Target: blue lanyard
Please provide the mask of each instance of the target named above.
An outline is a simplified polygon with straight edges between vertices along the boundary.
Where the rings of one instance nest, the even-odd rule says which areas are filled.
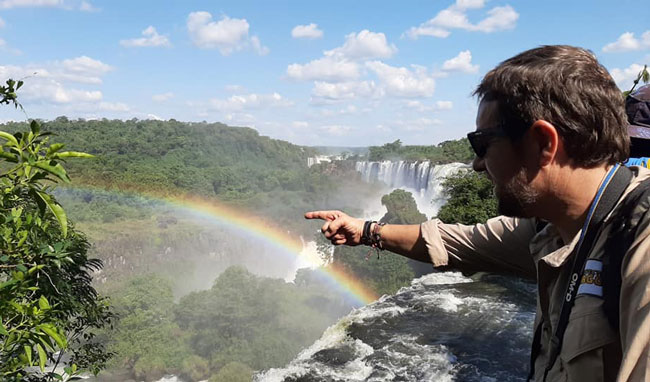
[[[581,233],[580,238],[576,246],[576,253],[579,252],[590,224],[591,220],[596,209],[604,192],[613,176],[616,172],[616,170],[621,166],[618,162],[612,169],[610,169],[605,178],[599,187],[596,195],[591,205],[584,223],[582,229]]]

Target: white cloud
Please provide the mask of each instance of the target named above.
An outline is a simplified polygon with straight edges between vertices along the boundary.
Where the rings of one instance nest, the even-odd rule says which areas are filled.
[[[334,57],[340,59],[359,60],[377,58],[390,58],[397,52],[397,48],[392,44],[389,45],[384,34],[372,32],[368,30],[361,30],[358,34],[352,33],[347,35],[344,45],[329,51],[324,52],[325,56]]]
[[[79,83],[89,85],[97,85],[102,83],[102,77],[113,68],[99,61],[86,56],[38,65],[31,65],[23,67],[13,66],[0,66],[0,78],[8,78],[25,79],[25,84],[21,90],[21,97],[26,100],[48,103],[61,104],[98,103],[103,99],[102,92],[96,89],[82,89],[71,87],[69,83]]]
[[[202,49],[218,49],[222,55],[229,55],[234,52],[242,50],[246,48],[251,47],[260,55],[268,53],[269,49],[261,45],[258,36],[253,36],[249,37],[249,23],[244,19],[230,18],[224,15],[218,22],[212,21],[212,15],[208,12],[190,12],[187,21],[187,26],[192,42],[198,47]]]
[[[113,69],[111,66],[99,61],[86,56],[82,56],[72,59],[66,59],[60,64],[56,63],[55,67],[60,67],[61,72],[57,76],[62,79],[69,81],[84,83],[100,84],[102,81],[101,77]]]
[[[308,122],[304,121],[293,121],[291,125],[293,127],[297,129],[304,129],[309,127],[310,126]]]
[[[127,112],[131,110],[129,106],[127,104],[118,102],[100,102],[97,106],[100,110],[116,112]]]
[[[497,31],[510,29],[514,28],[519,17],[519,14],[510,6],[505,6],[501,7],[496,7],[488,11],[488,17],[482,20],[469,30],[491,33]]]
[[[460,9],[478,9],[483,8],[485,4],[485,0],[457,0],[456,2],[456,6]]]
[[[225,116],[225,120],[231,125],[240,126],[246,126],[255,128],[255,124],[256,120],[255,116],[245,113],[230,113]]]
[[[159,121],[163,121],[164,119],[154,114],[150,113],[148,115],[147,113],[147,118],[150,119]]]
[[[152,96],[152,100],[156,102],[164,102],[169,100],[174,97],[174,94],[171,92],[165,92],[167,93],[157,94],[156,94]]]
[[[417,27],[413,27],[408,30],[404,34],[412,39],[416,39],[421,36],[431,36],[441,38],[445,38],[450,35],[452,29],[458,29],[470,31],[489,33],[501,30],[511,29],[515,27],[519,14],[510,6],[495,7],[489,10],[486,17],[474,24],[470,22],[467,16],[468,9],[478,9],[483,8],[485,4],[483,0],[457,0],[457,2],[449,7],[441,11],[431,19],[421,24]]]
[[[6,44],[5,40],[1,38],[0,39],[0,47],[4,47]]]
[[[39,81],[45,79],[51,79],[60,82],[73,82],[87,84],[102,84],[102,77],[114,68],[100,61],[86,56],[81,56],[75,58],[38,65],[31,65],[23,67],[13,66],[0,66],[0,73],[6,73],[8,74],[0,77],[5,78],[8,76],[15,78],[21,78],[28,77],[30,81]]]
[[[325,126],[321,126],[320,129],[330,135],[339,136],[344,136],[349,134],[351,130],[352,130],[350,126],[340,125],[327,125]]]
[[[80,1],[76,0],[0,0],[0,9],[22,8],[33,7],[52,7],[61,8],[69,10],[78,10],[90,12],[99,10],[85,0]]]
[[[1,17],[0,19],[0,28],[4,28],[6,24],[4,20]]]
[[[374,81],[353,81],[336,83],[332,83],[320,81],[316,81],[312,90],[312,103],[321,103],[331,101],[336,101],[348,99],[353,99],[362,97],[382,96],[382,90],[378,89]]]
[[[445,71],[457,71],[465,73],[477,73],[479,69],[479,65],[472,65],[471,61],[472,57],[471,53],[468,49],[460,52],[456,57],[447,60],[443,63],[442,70]]]
[[[295,80],[316,80],[332,82],[340,82],[353,80],[359,77],[359,69],[358,64],[345,60],[339,60],[332,57],[325,57],[320,59],[314,60],[304,65],[298,64],[292,64],[288,66],[287,71],[288,77]]]
[[[168,47],[172,45],[171,44],[166,36],[158,34],[154,26],[150,26],[141,32],[143,37],[139,38],[127,39],[119,41],[121,45],[127,47],[153,47],[164,46]]]
[[[605,52],[620,52],[635,51],[650,48],[650,29],[642,34],[641,39],[637,39],[632,32],[627,32],[622,34],[615,42],[611,43],[605,45],[602,50]]]
[[[262,45],[258,37],[253,35],[250,39],[251,44],[255,52],[260,55],[264,55],[269,54],[270,50],[269,48]]]
[[[643,65],[637,64],[632,64],[628,67],[623,69],[615,68],[610,71],[613,78],[621,90],[627,90],[631,88],[634,80],[636,79],[638,75],[643,69]]]
[[[401,97],[429,97],[433,95],[435,88],[435,81],[433,77],[427,73],[427,69],[421,66],[412,65],[412,70],[404,67],[393,67],[378,61],[366,62],[366,66],[376,74],[385,90],[387,95]]]
[[[451,110],[453,107],[453,102],[451,101],[437,101],[436,104],[437,109],[440,110]]]
[[[312,39],[323,38],[323,31],[318,28],[317,24],[311,23],[307,25],[298,25],[292,29],[291,34],[293,38],[299,38]]]
[[[410,100],[405,103],[405,106],[409,108],[414,109],[420,112],[433,112],[447,110],[451,110],[453,107],[453,101],[437,101],[433,104],[427,105],[423,104],[421,101],[415,100]]]
[[[0,8],[7,9],[21,7],[59,7],[64,5],[64,0],[4,0],[0,2]]]
[[[212,99],[208,102],[211,108],[223,112],[230,112],[271,107],[287,107],[292,105],[294,103],[277,93],[267,94],[252,94],[240,95],[234,95],[226,99]]]
[[[79,103],[98,102],[102,100],[103,96],[101,91],[95,90],[69,89],[59,82],[50,78],[39,81],[31,81],[21,89],[23,98],[29,100],[48,103],[63,104]]]

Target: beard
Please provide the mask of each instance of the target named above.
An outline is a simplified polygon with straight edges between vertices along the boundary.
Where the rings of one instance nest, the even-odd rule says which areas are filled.
[[[506,184],[501,187],[495,186],[494,192],[498,202],[497,209],[499,214],[510,217],[526,218],[531,217],[531,207],[538,202],[540,193],[529,185],[526,181],[526,175],[523,167],[519,172],[512,177]]]

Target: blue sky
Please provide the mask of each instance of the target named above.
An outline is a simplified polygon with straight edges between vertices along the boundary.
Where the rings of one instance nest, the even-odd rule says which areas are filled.
[[[622,89],[627,89],[643,64],[650,64],[650,23],[642,16],[648,11],[648,1],[523,1],[481,0],[435,1],[196,1],[0,0],[0,79],[13,78],[26,80],[20,98],[30,118],[52,119],[64,114],[70,118],[146,119],[151,118],[217,122],[256,128],[262,135],[306,145],[368,146],[400,139],[407,144],[432,144],[461,137],[473,129],[477,104],[470,94],[483,75],[499,62],[523,50],[545,44],[569,44],[591,49],[611,72]],[[3,107],[0,120],[22,120],[25,115]]]

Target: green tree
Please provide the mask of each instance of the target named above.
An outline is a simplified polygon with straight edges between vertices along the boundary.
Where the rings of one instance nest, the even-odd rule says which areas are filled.
[[[381,198],[381,202],[387,209],[387,213],[382,217],[381,221],[390,224],[418,224],[426,221],[427,220],[426,216],[418,211],[416,203],[411,193],[400,189],[397,189]]]
[[[113,291],[112,296],[114,308],[119,315],[120,319],[115,330],[110,332],[109,348],[116,355],[110,363],[111,368],[122,368],[128,370],[134,377],[148,381],[158,379],[165,374],[183,370],[184,362],[191,354],[187,345],[187,336],[173,320],[173,312],[174,304],[171,284],[168,280],[152,274],[131,278],[122,288]],[[186,362],[192,363],[193,359]]]
[[[41,125],[33,120],[28,131],[11,134],[0,132],[3,143],[0,147],[0,226],[0,374],[3,381],[20,381],[65,379],[84,371],[99,372],[110,355],[96,339],[94,330],[109,325],[113,317],[106,300],[98,296],[92,285],[92,272],[101,269],[101,261],[87,257],[89,244],[85,237],[69,222],[63,209],[51,194],[52,185],[58,181],[71,182],[62,164],[67,158],[91,156],[80,152],[63,151],[63,144],[49,142],[49,133],[41,132]],[[15,92],[23,83],[9,80],[6,86],[0,87],[0,103],[13,103],[18,107]],[[62,376],[55,371],[57,366],[66,366]],[[68,357],[65,365],[59,364],[64,356]]]
[[[220,369],[218,373],[212,376],[209,380],[209,382],[248,382],[252,380],[253,374],[253,370],[245,364],[238,362],[230,362]]]
[[[443,184],[445,192],[449,198],[446,203],[438,212],[438,218],[446,223],[476,224],[485,222],[489,218],[497,216],[497,201],[493,193],[493,185],[484,174],[471,171],[464,171],[451,176],[446,179]]]
[[[366,285],[370,285],[372,290],[379,294],[393,294],[400,288],[409,284],[416,274],[424,274],[431,271],[431,266],[408,259],[402,256],[385,251],[379,252],[375,255],[375,251],[362,246],[356,247],[340,246],[335,248],[333,255],[333,261],[336,266],[340,266],[362,279]],[[426,216],[418,211],[416,202],[410,192],[398,189],[382,197],[381,202],[387,208],[387,212],[379,221],[390,224],[418,224],[426,221]]]
[[[0,104],[13,104],[16,108],[21,107],[19,102],[17,100],[17,96],[16,91],[23,85],[23,81],[19,81],[17,82],[11,79],[6,81],[6,85],[0,85]]]

